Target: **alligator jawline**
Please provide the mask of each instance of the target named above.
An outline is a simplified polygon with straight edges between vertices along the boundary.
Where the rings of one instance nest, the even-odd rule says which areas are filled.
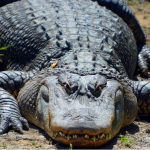
[[[110,140],[111,138],[111,133],[105,134],[103,133],[99,134],[92,136],[94,135],[82,134],[65,134],[64,132],[60,131],[56,131],[56,132],[51,130],[51,133],[50,134],[52,138],[63,138],[67,140],[68,141],[74,139],[74,140],[80,138],[84,138],[82,139],[89,140],[95,142],[101,140]]]

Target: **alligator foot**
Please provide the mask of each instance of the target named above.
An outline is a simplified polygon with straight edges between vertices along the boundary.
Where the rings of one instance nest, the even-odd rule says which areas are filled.
[[[0,109],[0,134],[2,134],[8,131],[9,127],[13,127],[13,129],[19,131],[21,133],[23,133],[23,128],[28,129],[29,129],[29,126],[27,120],[22,117],[21,116],[17,102],[15,98],[10,95],[12,94],[10,94],[5,90],[1,88],[0,89],[0,104],[1,102]]]
[[[150,47],[146,45],[144,45],[141,50],[138,56],[138,63],[140,71],[141,71],[145,76],[150,77],[150,73],[148,73],[148,68],[150,61]]]
[[[27,130],[29,129],[29,126],[27,120],[22,117],[17,117],[19,118],[15,117],[17,118],[13,117],[7,116],[2,115],[0,118],[0,134],[2,134],[8,131],[9,127],[12,126],[14,130],[19,131],[17,132],[23,133],[23,128]]]
[[[143,116],[143,114],[150,115],[150,81],[131,81],[131,86],[136,97],[137,97],[138,107],[138,114],[142,114]]]

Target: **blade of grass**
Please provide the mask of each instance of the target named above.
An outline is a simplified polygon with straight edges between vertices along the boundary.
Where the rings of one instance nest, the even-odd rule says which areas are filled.
[[[8,45],[10,46],[5,46],[0,48],[0,50],[4,50],[13,46],[15,45]]]

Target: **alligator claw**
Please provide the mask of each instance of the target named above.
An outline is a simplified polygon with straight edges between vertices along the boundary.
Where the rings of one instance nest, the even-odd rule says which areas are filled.
[[[142,75],[143,73],[146,77],[150,77],[149,70],[150,55],[150,47],[147,45],[142,46],[144,47],[139,46],[140,53],[138,55],[138,64],[140,71],[141,69]]]
[[[27,130],[29,130],[29,126],[28,122],[25,118],[21,117],[19,118],[22,124],[24,129]]]
[[[9,126],[9,122],[7,117],[5,118],[3,117],[5,116],[1,117],[0,122],[0,134],[2,134],[8,130]]]
[[[0,130],[0,134],[3,134],[3,130],[1,128]]]
[[[20,116],[21,117],[3,117],[5,116],[1,117],[0,122],[0,134],[2,134],[8,131],[9,127],[13,127],[13,129],[18,131],[19,132],[23,134],[23,128],[27,130],[29,129],[29,126],[27,120]]]

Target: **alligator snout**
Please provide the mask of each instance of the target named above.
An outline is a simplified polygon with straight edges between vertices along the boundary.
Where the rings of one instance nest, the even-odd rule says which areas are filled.
[[[85,93],[81,93],[80,89],[76,92],[71,95],[67,95],[62,88],[62,86],[57,86],[57,90],[55,89],[50,88],[51,90],[49,104],[49,111],[51,123],[51,129],[54,131],[59,131],[63,132],[67,134],[83,134],[96,135],[100,133],[108,133],[111,131],[112,123],[114,119],[114,108],[115,110],[114,104],[114,100],[109,97],[104,96],[104,99],[94,97],[93,95],[91,96]],[[54,87],[54,84],[50,86]],[[83,89],[83,85],[81,89]]]
[[[54,131],[61,131],[67,134],[80,134],[97,135],[101,133],[108,133],[111,131],[112,123],[114,119],[114,115],[112,115],[114,110],[114,108],[108,112],[102,110],[102,107],[97,107],[97,109],[93,109],[92,107],[86,107],[77,102],[78,104],[75,105],[75,107],[71,107],[70,110],[68,108],[61,110],[57,109],[57,114],[55,113],[54,115],[52,112],[50,117],[51,123],[51,129]],[[101,113],[98,113],[98,110],[101,110]],[[79,107],[76,107],[77,105]]]
[[[79,109],[74,109],[69,111],[69,113],[71,116],[72,120],[79,120],[79,123],[82,123],[86,121],[93,121],[94,119],[94,117],[96,114],[95,110],[91,109],[93,108],[81,108]]]

